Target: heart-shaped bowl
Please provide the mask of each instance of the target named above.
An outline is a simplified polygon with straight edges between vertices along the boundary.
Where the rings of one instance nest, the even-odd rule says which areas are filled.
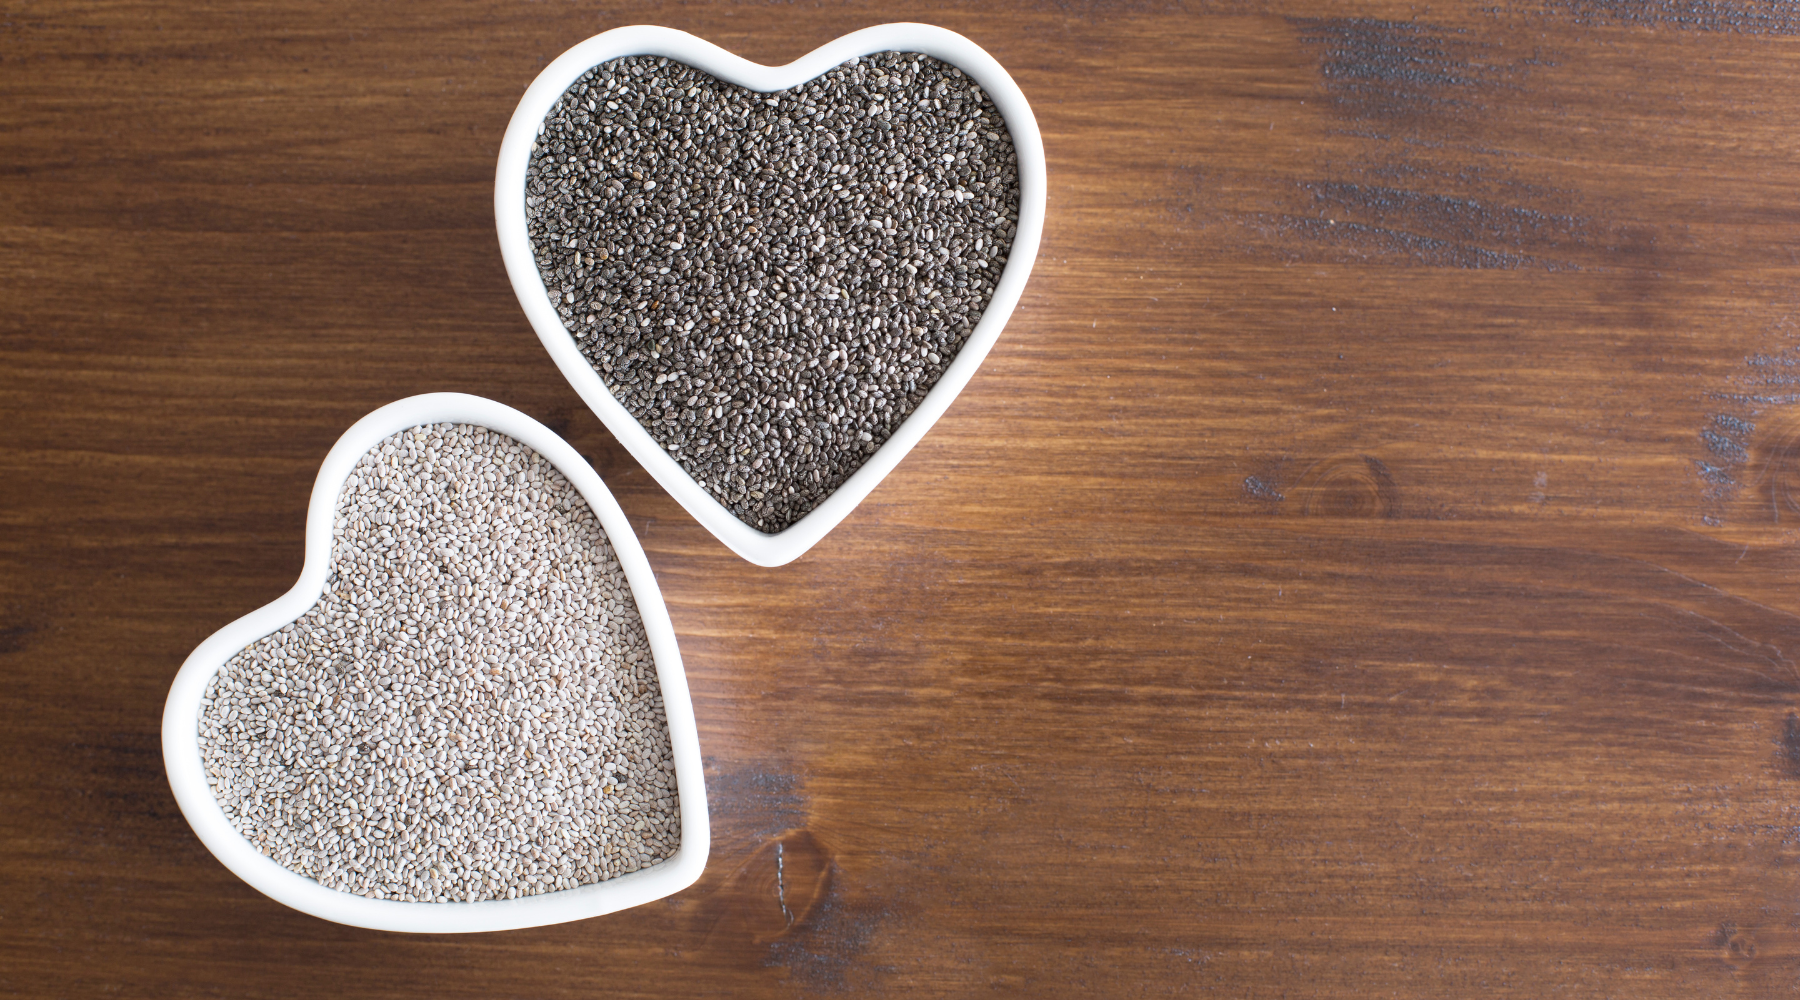
[[[197,647],[178,671],[166,703],[162,731],[165,766],[177,804],[200,839],[221,863],[260,892],[295,909],[338,923],[390,931],[444,933],[506,930],[588,918],[665,897],[690,885],[701,875],[709,850],[710,832],[697,730],[674,631],[650,565],[622,510],[591,466],[562,438],[529,416],[492,400],[464,394],[438,393],[405,398],[372,412],[348,429],[327,455],[314,485],[307,516],[304,569],[297,583],[281,597],[220,629]],[[582,887],[508,900],[439,903],[373,899],[329,888],[268,858],[235,829],[213,794],[205,773],[199,742],[199,722],[206,685],[235,653],[301,617],[321,599],[331,566],[335,513],[340,494],[360,458],[387,437],[416,426],[436,423],[474,424],[505,434],[541,454],[576,488],[600,522],[626,576],[646,632],[662,694],[680,801],[681,844],[674,856],[648,868]]]
[[[867,28],[839,38],[784,66],[755,64],[685,32],[654,26],[623,27],[589,38],[560,55],[530,85],[514,113],[501,146],[496,177],[495,208],[499,244],[512,285],[534,330],[565,377],[613,434],[670,494],[719,540],[753,564],[778,567],[802,555],[848,515],[913,448],[961,392],[997,340],[1024,289],[1040,243],[1045,209],[1046,175],[1041,136],[1026,98],[999,62],[972,41],[947,29],[922,24],[898,23]],[[527,225],[526,184],[533,143],[553,106],[579,77],[602,62],[633,55],[664,56],[746,89],[767,93],[799,86],[852,59],[888,50],[929,55],[960,69],[985,91],[1005,120],[1016,151],[1020,186],[1019,217],[1009,256],[985,312],[954,359],[917,407],[836,491],[798,521],[778,533],[765,533],[743,522],[695,481],[614,397],[561,322],[538,269]]]

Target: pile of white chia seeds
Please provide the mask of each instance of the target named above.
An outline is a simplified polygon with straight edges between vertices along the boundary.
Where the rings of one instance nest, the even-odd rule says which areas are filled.
[[[698,482],[745,523],[770,533],[790,526],[838,488],[910,415],[962,348],[992,296],[1016,234],[1020,191],[1017,159],[1010,133],[992,101],[961,70],[919,53],[885,52],[852,61],[792,90],[768,94],[746,90],[664,57],[632,56],[600,64],[572,84],[546,118],[527,171],[526,215],[540,273],[565,326],[615,397]]]
[[[509,437],[472,425],[419,426],[388,438],[361,459],[339,499],[331,576],[319,603],[294,623],[236,653],[210,683],[201,707],[200,746],[213,791],[233,825],[268,857],[328,887],[373,898],[441,902],[517,898],[593,883],[668,859],[680,845],[679,809],[665,715],[645,631],[625,576],[600,524],[574,487],[540,455]]]

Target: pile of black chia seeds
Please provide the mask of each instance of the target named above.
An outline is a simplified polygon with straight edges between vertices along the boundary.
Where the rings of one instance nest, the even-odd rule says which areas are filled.
[[[838,488],[909,416],[955,357],[984,311],[1007,260],[1019,217],[1018,163],[1011,137],[992,101],[962,71],[926,55],[888,52],[853,60],[795,89],[767,95],[744,89],[667,58],[634,55],[604,63],[576,80],[546,119],[527,172],[526,213],[538,267],[565,326],[615,397],[700,484],[744,522],[768,533],[786,529]]]

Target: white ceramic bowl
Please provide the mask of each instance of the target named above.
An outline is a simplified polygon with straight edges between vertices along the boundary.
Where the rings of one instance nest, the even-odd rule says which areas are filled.
[[[649,25],[618,28],[588,39],[559,56],[531,84],[516,109],[501,145],[496,179],[495,206],[499,242],[510,279],[531,324],[562,373],[613,434],[674,498],[728,547],[756,565],[780,566],[802,555],[850,513],[923,437],[965,386],[996,341],[1022,293],[1039,247],[1045,207],[1046,178],[1042,141],[1028,101],[1001,65],[975,43],[946,29],[920,24],[901,23],[872,27],[843,36],[786,65],[774,67],[753,63],[687,33]],[[570,85],[595,65],[627,55],[662,55],[754,91],[769,92],[793,88],[853,58],[884,51],[922,52],[956,66],[976,81],[1004,117],[1017,151],[1021,189],[1018,226],[1007,263],[985,313],[948,369],[906,421],[838,490],[798,522],[776,534],[763,533],[740,520],[691,477],[614,398],[562,324],[539,273],[527,229],[524,183],[532,146],[546,116]]]
[[[265,895],[301,911],[339,923],[391,931],[444,933],[516,929],[596,916],[670,895],[692,884],[702,872],[710,847],[709,823],[696,725],[675,634],[650,565],[623,512],[591,466],[560,436],[519,411],[484,398],[440,392],[403,399],[374,411],[347,430],[326,457],[315,483],[308,511],[303,572],[294,587],[275,601],[225,626],[196,648],[177,674],[165,707],[162,736],[166,770],[180,809],[206,847],[229,869]],[[360,458],[385,438],[411,427],[440,422],[475,424],[506,434],[542,454],[575,486],[597,516],[617,554],[641,614],[657,670],[675,763],[681,814],[681,846],[672,858],[645,869],[595,884],[520,899],[462,903],[424,903],[372,899],[327,888],[263,855],[231,825],[205,778],[198,740],[198,722],[205,685],[236,651],[296,620],[320,601],[330,566],[335,510],[343,485]]]

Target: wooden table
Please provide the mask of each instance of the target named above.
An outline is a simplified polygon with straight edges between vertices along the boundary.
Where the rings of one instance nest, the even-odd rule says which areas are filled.
[[[0,993],[32,997],[1145,996],[1790,996],[1800,983],[1800,561],[1800,15],[1777,3],[1283,4],[922,4],[903,14],[965,32],[1007,65],[1036,107],[1050,163],[1049,225],[1032,283],[999,346],[939,426],[859,510],[796,564],[756,569],[718,545],[629,459],[559,376],[529,329],[500,266],[490,207],[496,145],[522,88],[553,55],[622,23],[667,23],[772,63],[894,14],[881,4],[432,3],[9,4],[0,24],[0,758]],[[299,572],[305,500],[320,459],[344,428],[378,404],[432,389],[483,393],[544,419],[591,457],[640,530],[681,634],[707,765],[715,847],[704,879],[672,899],[573,925],[468,937],[407,937],[325,924],[264,899],[213,861],[178,814],[163,777],[158,714],[177,665],[212,630],[284,592]]]

